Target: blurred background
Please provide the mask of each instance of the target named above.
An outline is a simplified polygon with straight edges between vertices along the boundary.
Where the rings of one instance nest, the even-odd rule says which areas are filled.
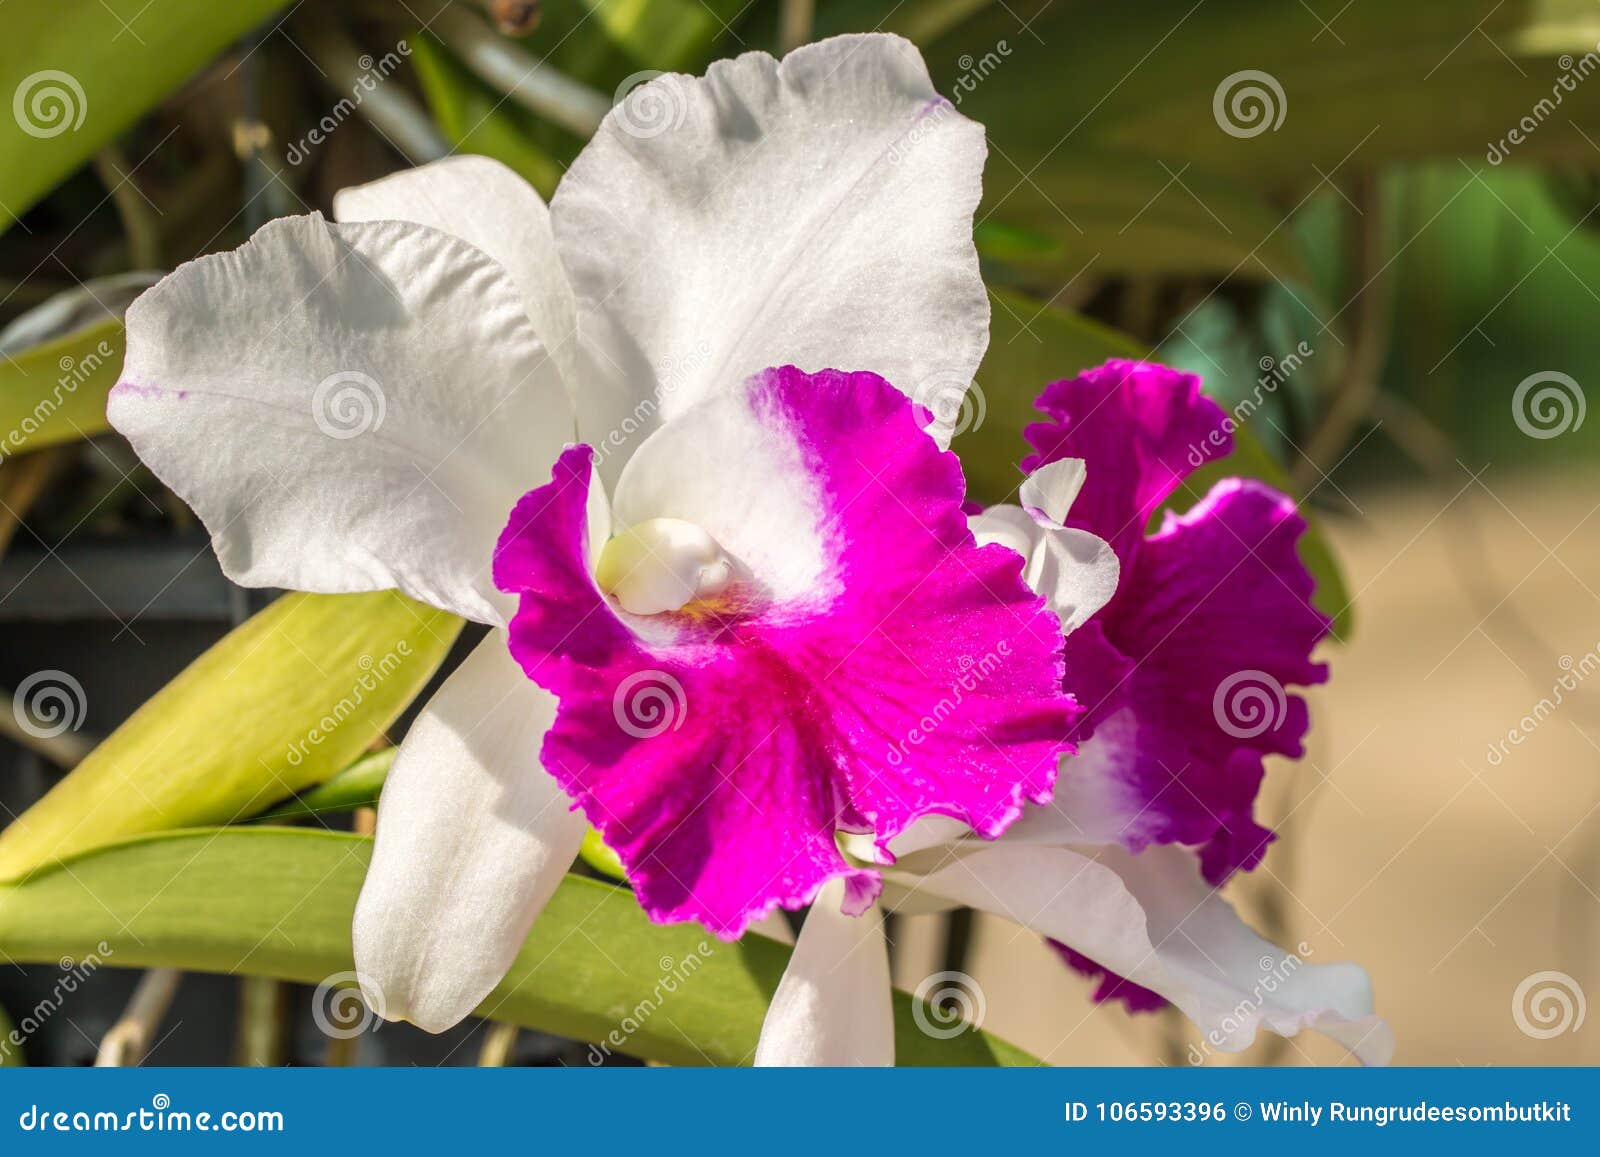
[[[1306,760],[1271,767],[1261,809],[1284,837],[1231,895],[1261,929],[1315,959],[1364,963],[1409,1064],[1600,1063],[1600,1025],[1585,1023],[1586,995],[1600,992],[1600,418],[1586,422],[1586,393],[1600,369],[1600,4],[1592,0],[1148,0],[1133,6],[1078,0],[329,0],[10,0],[1,9],[0,169],[0,687],[20,701],[41,672],[72,676],[64,727],[0,710],[0,805],[14,817],[195,656],[267,601],[223,580],[196,521],[105,428],[104,398],[121,362],[121,309],[162,270],[239,243],[272,216],[324,210],[337,189],[457,151],[498,157],[548,196],[605,111],[659,71],[701,72],[712,59],[858,30],[898,31],[922,47],[938,88],[988,129],[990,151],[977,232],[994,313],[992,348],[960,416],[958,448],[979,498],[1009,497],[1032,399],[1043,385],[1116,354],[1151,354],[1194,371],[1241,423],[1239,450],[1220,472],[1258,475],[1302,499],[1316,525],[1305,554],[1336,627]],[[584,1063],[584,1045],[472,1023],[441,1039],[397,1027],[341,1041],[320,1033],[304,989],[271,981],[105,970],[26,1040],[30,1063],[154,1062]],[[1189,1030],[1166,1013],[1130,1017],[1016,928],[967,916],[896,921],[896,980],[908,990],[943,968],[973,973],[985,1027],[1054,1063],[1188,1063]],[[57,986],[57,969],[0,965],[0,1006],[19,1021]],[[1258,1043],[1247,1063],[1336,1063],[1338,1052],[1305,1038]]]

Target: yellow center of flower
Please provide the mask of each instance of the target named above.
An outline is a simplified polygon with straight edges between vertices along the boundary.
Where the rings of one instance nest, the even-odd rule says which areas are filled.
[[[735,577],[732,561],[708,533],[695,524],[672,518],[655,518],[615,534],[602,549],[596,568],[596,579],[601,588],[616,598],[623,609],[633,614],[650,615],[676,611],[697,600],[716,597],[727,589]]]

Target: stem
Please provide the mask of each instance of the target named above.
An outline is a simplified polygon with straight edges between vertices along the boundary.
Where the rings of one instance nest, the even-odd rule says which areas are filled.
[[[134,269],[160,268],[160,235],[153,208],[133,181],[126,159],[115,144],[107,144],[93,159],[94,168],[105,187],[117,211],[127,238]]]
[[[499,37],[482,19],[458,5],[443,9],[432,24],[432,31],[444,41],[474,74],[525,107],[581,137],[591,137],[612,105],[604,94],[566,76],[539,57]]]
[[[815,7],[814,0],[783,0],[781,10],[779,41],[781,53],[785,54],[809,42],[812,36]]]
[[[505,1023],[492,1023],[487,1030],[478,1061],[479,1067],[504,1067],[511,1058],[517,1037],[520,1031],[517,1025]]]
[[[266,977],[246,976],[241,979],[239,990],[240,1010],[235,1050],[236,1064],[249,1067],[279,1067],[288,1061],[288,1042],[286,1020],[289,1004],[289,989],[283,982]]]
[[[155,1032],[171,1003],[183,974],[179,970],[171,968],[157,968],[144,973],[138,983],[121,1019],[111,1028],[103,1039],[95,1060],[95,1067],[123,1067],[136,1065],[144,1060],[154,1039]]]
[[[314,62],[327,74],[327,82],[341,97],[350,98],[359,88],[361,95],[354,108],[376,131],[407,159],[418,164],[442,158],[450,152],[449,146],[435,128],[427,113],[397,85],[381,81],[368,88],[362,82],[370,79],[370,68],[361,67],[359,48],[340,28],[324,21],[307,20],[296,25]]]
[[[1353,347],[1341,386],[1320,426],[1311,434],[1303,457],[1292,473],[1297,493],[1303,494],[1316,485],[1336,461],[1355,429],[1367,418],[1378,396],[1382,371],[1387,360],[1391,323],[1390,303],[1384,276],[1384,235],[1379,178],[1369,173],[1358,180],[1353,191],[1357,214],[1351,224],[1357,235],[1357,246],[1350,262],[1353,288],[1349,304],[1359,303]]]

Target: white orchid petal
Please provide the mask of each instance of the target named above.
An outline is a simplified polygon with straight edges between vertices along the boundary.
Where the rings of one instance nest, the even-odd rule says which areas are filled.
[[[1044,464],[1026,478],[1019,489],[1019,502],[1042,526],[1056,530],[1062,530],[1071,508],[1087,478],[1087,467],[1083,459],[1065,458]]]
[[[647,432],[711,393],[774,365],[875,371],[935,411],[944,442],[986,346],[989,308],[971,235],[985,152],[983,130],[935,93],[916,47],[897,36],[842,36],[799,48],[780,62],[757,51],[712,64],[703,80],[670,74],[634,91],[615,108],[565,176],[552,202],[556,240],[578,298],[586,378],[579,400],[579,432],[590,442]]]
[[[836,877],[822,887],[805,921],[792,955],[765,1017],[754,1061],[757,1066],[886,1066],[894,1063],[894,1043],[889,966],[881,912],[876,904],[859,916],[847,916],[839,910],[845,895],[844,881]]]
[[[555,714],[555,699],[528,680],[509,655],[504,634],[495,630],[475,649],[427,705],[405,738],[381,797],[373,859],[356,909],[353,932],[357,971],[376,1008],[389,1019],[406,1019],[431,1032],[443,1031],[472,1012],[501,979],[577,853],[588,826],[538,760],[541,741]]]
[[[1182,847],[1156,846],[1136,856],[1111,848],[1080,850],[1000,844],[949,861],[919,879],[902,873],[890,877],[902,885],[1002,916],[1067,945],[1114,972],[1169,999],[1194,1021],[1214,1048],[1232,1052],[1248,1047],[1261,1027],[1288,1037],[1312,1026],[1342,1042],[1367,1064],[1386,1064],[1393,1052],[1393,1034],[1373,1011],[1371,986],[1363,970],[1352,964],[1311,964],[1285,953],[1255,934],[1200,876],[1196,857]]]
[[[1070,634],[1087,621],[1114,596],[1120,576],[1120,563],[1112,547],[1098,536],[1083,530],[1061,526],[1049,515],[1042,522],[1036,514],[1017,506],[999,505],[969,516],[969,526],[980,544],[999,543],[1016,551],[1025,558],[1024,579],[1060,619],[1064,634]],[[1052,494],[1024,494],[1059,507],[1062,494],[1059,490]],[[1070,477],[1057,480],[1071,488]]]
[[[572,290],[556,250],[549,211],[541,197],[522,177],[500,162],[484,156],[458,155],[391,175],[364,185],[343,189],[334,198],[334,216],[341,221],[406,220],[431,227],[470,243],[501,265],[519,286],[535,329],[571,389],[578,387],[575,357],[576,312]]]
[[[108,417],[157,475],[193,508],[207,527],[225,574],[240,584],[333,593],[395,588],[437,607],[485,622],[500,622],[509,602],[491,586],[489,567],[496,539],[516,499],[548,477],[550,465],[572,434],[570,402],[528,319],[516,286],[498,265],[466,243],[429,228],[398,222],[333,225],[314,215],[272,221],[241,249],[187,263],[135,302],[127,314],[127,352],[121,380],[109,398]]]

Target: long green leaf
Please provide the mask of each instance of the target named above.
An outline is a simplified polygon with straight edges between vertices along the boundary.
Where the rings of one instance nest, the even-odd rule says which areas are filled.
[[[1233,177],[1262,189],[1311,188],[1342,163],[1361,170],[1387,161],[1466,155],[1481,158],[1526,115],[1548,120],[1515,149],[1519,156],[1592,156],[1592,149],[1571,125],[1600,114],[1600,90],[1582,80],[1560,95],[1560,109],[1535,111],[1539,100],[1553,101],[1557,81],[1600,41],[1600,16],[1591,0],[1411,0],[1403,4],[1360,3],[1316,14],[1306,5],[1234,0],[1146,0],[1138,6],[1022,1],[990,9],[928,49],[932,71],[942,84],[978,70],[972,61],[1004,41],[1009,51],[963,98],[962,111],[987,124],[998,146],[1024,168],[1073,151],[1108,149],[1161,158],[1188,184],[1186,168]],[[1230,104],[1250,70],[1271,76],[1282,96],[1260,81],[1268,120],[1253,121]],[[1167,195],[1188,198],[1176,182]]]
[[[392,747],[365,756],[322,783],[275,806],[254,819],[264,822],[319,818],[376,805],[398,751]]]
[[[5,36],[0,38],[0,97],[11,102],[0,119],[0,232],[30,206],[251,27],[284,6],[287,0],[169,0],[157,5],[144,0],[10,0],[4,11]]]
[[[153,697],[54,788],[0,834],[0,879],[12,879],[45,863],[127,836],[236,819],[321,780],[350,764],[392,722],[433,674],[459,631],[461,620],[390,592],[353,595],[288,594],[231,632]]]
[[[350,920],[371,849],[366,838],[310,830],[262,827],[191,831],[148,837],[95,851],[0,889],[0,957],[23,962],[50,961],[94,949],[110,965],[261,975],[314,984],[351,970]],[[559,887],[504,981],[479,1008],[480,1014],[672,1064],[748,1064],[768,1003],[788,958],[789,948],[752,934],[734,945],[721,942],[696,925],[652,925],[627,890],[570,876]],[[896,1045],[900,1064],[982,1065],[1038,1063],[1015,1047],[977,1030],[935,1040],[917,1029],[910,995],[895,993]]]
[[[108,427],[105,414],[106,396],[120,372],[125,339],[121,319],[108,318],[20,353],[0,359],[0,457],[103,433]]]

